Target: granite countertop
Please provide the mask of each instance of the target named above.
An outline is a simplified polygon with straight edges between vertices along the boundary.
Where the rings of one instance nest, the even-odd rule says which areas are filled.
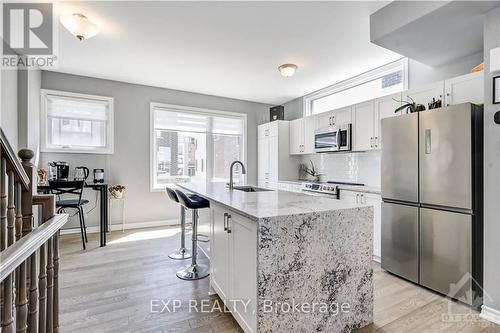
[[[230,191],[227,187],[225,183],[201,182],[193,183],[179,183],[178,186],[186,190],[197,194],[211,201],[225,206],[234,211],[254,220],[271,217],[280,216],[284,216],[348,209],[365,206],[367,205],[350,203],[334,199],[283,191],[244,192],[237,190]]]

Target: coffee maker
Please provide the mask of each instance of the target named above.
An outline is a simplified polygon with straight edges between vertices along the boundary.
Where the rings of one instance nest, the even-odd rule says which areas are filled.
[[[69,176],[69,166],[68,162],[60,161],[49,162],[50,180],[52,180],[67,181]]]

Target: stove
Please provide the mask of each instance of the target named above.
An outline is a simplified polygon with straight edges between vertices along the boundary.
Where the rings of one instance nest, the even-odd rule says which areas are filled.
[[[329,181],[325,183],[302,183],[302,191],[306,194],[319,194],[331,196],[338,199],[339,195],[338,187],[339,185],[360,186],[364,186],[364,184],[359,183],[355,183],[335,181]]]

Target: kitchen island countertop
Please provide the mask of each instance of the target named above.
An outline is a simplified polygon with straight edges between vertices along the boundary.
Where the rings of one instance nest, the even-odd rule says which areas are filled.
[[[193,183],[179,183],[178,186],[186,190],[197,194],[209,200],[225,206],[253,220],[264,218],[331,211],[361,207],[366,205],[351,203],[329,198],[314,196],[291,192],[274,190],[258,192],[246,192],[238,190],[229,191],[225,183],[209,182]]]

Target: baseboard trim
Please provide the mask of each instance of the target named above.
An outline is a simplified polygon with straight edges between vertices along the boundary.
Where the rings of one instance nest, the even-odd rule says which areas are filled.
[[[494,323],[498,325],[500,325],[500,311],[486,306],[484,305],[482,305],[482,310],[480,316],[482,318],[489,321]]]
[[[123,228],[126,230],[133,229],[148,228],[155,227],[170,226],[179,225],[179,220],[175,219],[171,220],[151,221],[146,222],[125,223]],[[80,228],[69,228],[67,229],[61,229],[61,235],[76,234],[80,234]],[[121,222],[116,224],[110,224],[110,231],[117,231],[122,230],[122,226]],[[100,228],[97,226],[88,226],[87,229],[87,233],[98,233]]]
[[[381,258],[379,256],[375,255],[373,255],[372,260],[378,263],[381,263]]]

